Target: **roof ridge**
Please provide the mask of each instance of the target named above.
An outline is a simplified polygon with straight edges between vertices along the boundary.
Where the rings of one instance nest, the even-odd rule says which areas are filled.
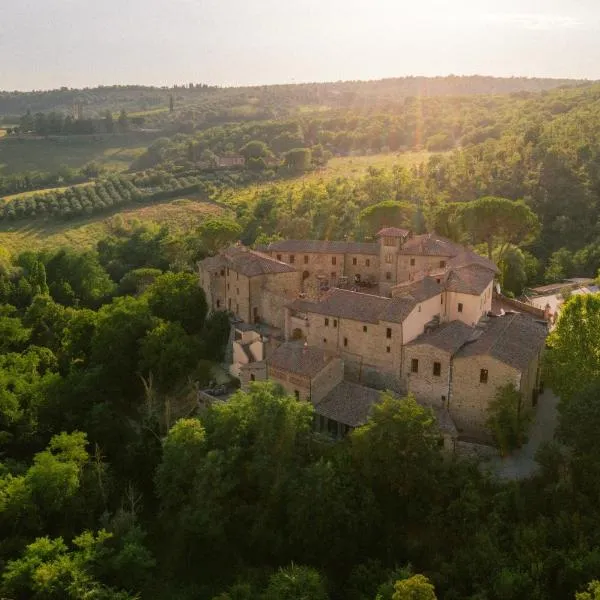
[[[514,315],[508,315],[511,317],[508,321],[505,326],[500,333],[495,339],[490,347],[485,351],[489,354],[492,351],[503,337],[514,320],[518,317],[519,313],[515,313]],[[506,314],[505,316],[500,318],[506,318]]]

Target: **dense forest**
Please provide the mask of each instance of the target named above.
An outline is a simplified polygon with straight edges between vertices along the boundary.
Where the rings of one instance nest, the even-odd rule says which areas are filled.
[[[595,295],[571,297],[548,341],[544,380],[560,397],[557,439],[539,451],[537,474],[524,481],[502,481],[471,460],[442,453],[434,416],[410,397],[399,399],[385,393],[366,424],[338,443],[313,431],[313,409],[266,383],[233,394],[226,403],[200,404],[198,391],[221,383],[232,391],[237,384],[222,371],[230,333],[228,313],[210,312],[194,271],[197,261],[238,240],[255,247],[280,237],[370,240],[381,225],[409,226],[416,232],[433,231],[471,245],[500,264],[499,280],[506,294],[518,296],[533,283],[596,275],[600,266],[600,85],[575,81],[449,77],[223,89],[194,84],[172,88],[121,87],[0,94],[2,122],[22,129],[0,144],[33,144],[45,151],[56,151],[51,138],[120,137],[126,129],[152,124],[162,136],[140,150],[125,171],[111,171],[92,161],[82,167],[0,174],[0,196],[8,196],[0,208],[0,229],[28,228],[109,214],[122,209],[184,197],[217,206],[220,216],[206,216],[185,233],[162,226],[121,223],[92,250],[61,248],[0,252],[0,597],[13,599],[326,600],[598,600],[600,593],[599,465],[600,303]],[[218,158],[242,155],[245,165],[220,169]],[[344,172],[327,171],[335,160],[347,160]],[[389,157],[388,164],[367,166],[373,155]],[[354,158],[367,157],[357,173],[350,169]],[[423,152],[419,162],[402,162],[409,153]],[[67,117],[77,104],[84,118]]]
[[[539,472],[527,481],[499,482],[468,460],[443,454],[433,414],[410,398],[397,399],[385,394],[366,424],[338,443],[313,432],[312,405],[300,403],[269,384],[256,384],[249,393],[237,392],[228,402],[198,405],[197,390],[210,384],[216,364],[222,360],[229,334],[228,314],[207,314],[206,301],[191,269],[195,261],[240,237],[240,224],[216,218],[184,237],[158,227],[124,229],[101,241],[95,251],[60,250],[3,255],[0,278],[0,327],[3,331],[0,376],[0,532],[0,593],[7,598],[105,599],[162,598],[186,600],[402,600],[407,598],[493,600],[597,599],[600,553],[597,462],[599,414],[596,405],[600,365],[581,358],[600,356],[599,335],[582,335],[583,328],[598,333],[598,298],[579,296],[570,300],[550,340],[549,377],[562,399],[557,442],[541,450]]]

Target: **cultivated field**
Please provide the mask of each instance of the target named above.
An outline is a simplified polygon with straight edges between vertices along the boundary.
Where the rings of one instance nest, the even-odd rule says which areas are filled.
[[[61,222],[40,220],[22,224],[0,224],[0,246],[15,254],[26,249],[37,249],[70,246],[78,249],[93,248],[99,240],[108,235],[117,227],[136,222],[151,222],[167,224],[170,228],[185,231],[193,229],[208,216],[222,213],[222,209],[212,203],[191,199],[179,199],[166,202],[122,210],[111,215],[106,214],[88,218]]]
[[[0,175],[34,170],[43,171],[55,171],[65,164],[71,168],[80,168],[93,160],[109,170],[120,171],[127,170],[133,161],[144,152],[156,136],[145,134],[130,134],[121,136],[74,136],[44,139],[21,139],[4,137],[0,142]]]

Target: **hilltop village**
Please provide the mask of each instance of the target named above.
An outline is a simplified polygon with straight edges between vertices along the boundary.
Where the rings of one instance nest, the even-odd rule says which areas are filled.
[[[458,439],[490,440],[486,429],[487,409],[500,387],[513,383],[526,404],[535,408],[541,387],[540,360],[548,330],[544,311],[502,297],[495,289],[496,265],[466,248],[433,233],[415,235],[407,230],[391,227],[380,230],[374,243],[336,241],[282,240],[254,250],[237,245],[199,262],[199,277],[211,310],[229,310],[235,317],[231,339],[230,370],[245,387],[251,382],[269,379],[280,383],[291,395],[314,404],[318,428],[338,437],[365,423],[372,405],[378,401],[381,389],[413,394],[419,402],[433,408],[448,446]]]

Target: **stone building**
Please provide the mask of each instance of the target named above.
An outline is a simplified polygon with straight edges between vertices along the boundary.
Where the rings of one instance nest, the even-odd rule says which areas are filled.
[[[498,387],[513,382],[527,401],[535,397],[539,388],[539,361],[547,329],[532,316],[508,314],[502,309],[493,313],[494,281],[497,271],[495,264],[462,246],[434,234],[414,235],[404,229],[386,228],[379,232],[376,243],[297,240],[281,240],[255,252],[238,245],[199,263],[200,281],[212,310],[228,310],[247,325],[269,327],[269,350],[255,333],[241,332],[235,341],[233,368],[243,384],[266,378],[278,381],[290,394],[319,406],[329,396],[331,412],[327,413],[323,404],[323,427],[343,433],[364,417],[342,417],[333,411],[335,407],[365,416],[363,408],[379,393],[368,388],[393,390],[399,393],[413,392],[419,401],[441,411],[438,420],[455,422],[463,435],[485,438],[486,410]],[[344,394],[350,399],[345,405],[341,399]],[[299,344],[283,343],[297,340]]]
[[[315,410],[315,429],[336,438],[342,438],[353,429],[366,423],[374,405],[381,401],[381,391],[344,380],[344,365],[338,355],[298,342],[289,342],[280,345],[266,361],[267,369],[267,378],[281,385],[287,393],[299,400],[311,402]],[[433,409],[440,429],[441,439],[447,449],[453,450],[457,435],[457,431],[446,412],[424,403],[424,405]]]
[[[211,310],[228,310],[246,323],[266,323],[283,329],[285,316],[284,307],[286,302],[298,296],[301,291],[301,274],[291,266],[261,253],[240,246],[236,246],[200,262],[199,267],[200,284],[204,291]]]

